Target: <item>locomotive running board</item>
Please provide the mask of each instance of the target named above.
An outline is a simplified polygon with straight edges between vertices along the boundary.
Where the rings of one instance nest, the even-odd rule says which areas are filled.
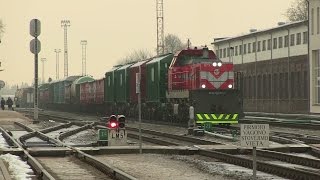
[[[185,98],[189,98],[189,90],[173,90],[169,92],[167,90],[166,93],[166,98],[169,99],[173,99],[175,98],[180,99]]]

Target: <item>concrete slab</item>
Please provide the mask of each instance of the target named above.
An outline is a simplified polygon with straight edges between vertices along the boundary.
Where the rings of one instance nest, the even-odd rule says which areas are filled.
[[[23,150],[20,148],[6,148],[4,147],[0,149],[0,154],[6,154],[8,153],[19,156],[24,154]]]
[[[132,154],[139,153],[139,146],[105,146],[107,147],[89,148],[76,148],[84,152],[92,155],[105,154]],[[197,150],[198,149],[194,147],[182,146],[143,146],[142,149],[143,153],[147,153],[166,154],[195,154]]]
[[[320,148],[320,144],[312,144],[312,146],[319,148]]]
[[[27,152],[28,151],[30,155],[35,156],[64,156],[68,155],[72,153],[72,149],[65,147],[33,147],[31,148],[27,148]]]

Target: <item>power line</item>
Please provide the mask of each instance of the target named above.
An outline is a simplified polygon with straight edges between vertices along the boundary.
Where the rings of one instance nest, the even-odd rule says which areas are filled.
[[[54,50],[56,54],[56,78],[58,81],[59,77],[59,54],[61,51],[61,49],[56,49]]]
[[[44,78],[45,80],[44,75],[44,64],[47,59],[45,58],[41,58],[42,64],[42,84],[46,83],[45,82],[45,81]]]
[[[165,54],[164,53],[164,26],[163,19],[164,21],[163,12],[163,0],[156,0],[157,5],[156,3],[157,22],[157,55]]]
[[[61,23],[61,27],[65,28],[64,29],[64,77],[68,77],[68,54],[67,39],[67,27],[71,26],[70,25],[70,20],[62,20]]]
[[[82,75],[85,76],[86,74],[86,50],[87,40],[81,40],[80,44],[82,45]]]

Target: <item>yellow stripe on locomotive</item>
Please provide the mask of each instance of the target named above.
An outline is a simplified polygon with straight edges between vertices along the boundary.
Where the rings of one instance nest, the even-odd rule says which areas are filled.
[[[238,114],[213,114],[197,113],[196,116],[196,123],[199,124],[209,123],[216,124],[237,124],[238,122],[239,117]]]

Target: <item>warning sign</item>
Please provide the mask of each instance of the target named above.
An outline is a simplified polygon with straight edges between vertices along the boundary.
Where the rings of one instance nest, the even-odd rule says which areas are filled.
[[[108,146],[118,146],[127,145],[127,134],[125,129],[121,129],[117,128],[118,129],[109,129],[108,134]]]
[[[269,147],[269,124],[241,124],[241,135],[240,140],[241,138],[241,146],[246,147]]]

